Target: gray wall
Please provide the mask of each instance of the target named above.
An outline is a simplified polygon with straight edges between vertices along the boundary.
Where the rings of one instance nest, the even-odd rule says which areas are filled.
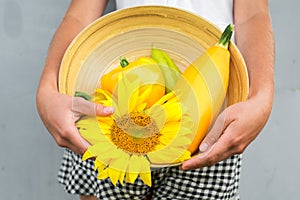
[[[241,191],[242,199],[248,200],[294,200],[299,199],[300,195],[300,171],[299,149],[300,143],[300,56],[299,50],[300,38],[300,27],[297,21],[300,17],[298,9],[300,5],[300,1],[292,0],[270,0],[270,6],[276,46],[275,81],[275,99],[271,118],[261,134],[247,150],[244,155],[243,169],[241,183]]]
[[[37,114],[35,104],[35,93],[47,51],[48,44],[70,1],[64,0],[0,0],[0,67],[1,71],[0,88],[1,101],[0,106],[0,199],[7,200],[29,200],[78,199],[77,197],[66,195],[56,180],[57,172],[62,154],[62,150],[56,146],[54,141],[44,128]],[[300,172],[299,151],[296,146],[300,144],[300,122],[300,92],[299,43],[300,30],[295,20],[299,18],[298,9],[300,5],[299,1],[293,0],[282,1],[278,0],[271,0],[270,4],[276,43],[276,64],[275,68],[276,90],[274,108],[270,120],[258,138],[245,152],[244,157],[240,191],[243,200],[264,199],[280,200],[285,199],[294,200],[299,199],[300,193],[299,186]]]

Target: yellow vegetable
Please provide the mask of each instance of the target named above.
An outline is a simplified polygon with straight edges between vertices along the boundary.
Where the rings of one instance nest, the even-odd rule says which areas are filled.
[[[189,152],[193,153],[199,149],[199,145],[205,136],[211,124],[220,111],[224,102],[226,95],[228,85],[229,75],[230,53],[228,50],[228,46],[233,30],[233,25],[228,25],[217,44],[209,48],[190,65],[186,69],[183,73],[181,78],[175,87],[175,92],[177,90],[179,94],[183,92],[181,102],[189,107],[194,121],[198,119],[198,123],[195,127],[195,136],[189,148]]]
[[[143,85],[140,89],[140,94],[144,92],[145,90],[150,89],[146,103],[147,103],[147,108],[151,106],[165,94],[165,89],[164,84],[163,75],[157,63],[150,57],[143,56],[132,62],[128,62],[125,58],[120,58],[120,65],[116,68],[101,77],[101,88],[108,91],[112,94],[116,90],[117,82],[118,84],[119,74],[122,73],[126,76],[131,77],[132,80],[138,77],[142,81],[142,85]]]

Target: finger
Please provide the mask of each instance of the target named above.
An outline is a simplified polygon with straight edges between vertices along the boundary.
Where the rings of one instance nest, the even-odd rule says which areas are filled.
[[[83,155],[87,149],[90,145],[86,140],[81,137],[79,132],[76,127],[74,131],[74,137],[70,137],[70,138],[69,142],[70,146],[69,148],[74,152],[80,155]]]
[[[210,149],[205,152],[195,155],[190,159],[184,162],[181,167],[182,170],[187,170],[196,169],[200,167],[206,166],[208,162],[205,159],[211,152],[213,149],[215,145],[215,143]]]
[[[54,136],[55,140],[59,146],[64,147],[70,149],[74,152],[81,155],[82,154],[86,151],[87,147],[90,145],[87,141],[82,138],[78,130],[74,125],[74,121],[71,116],[66,122],[65,120],[64,126],[59,127],[54,131],[52,131],[52,135]]]
[[[181,167],[182,170],[191,170],[204,167],[213,165],[229,157],[234,154],[232,153],[230,146],[230,142],[227,136],[222,136],[208,151],[204,152],[192,157],[191,159],[184,162]]]
[[[94,104],[95,106],[96,115],[99,116],[106,116],[110,115],[114,113],[114,108],[112,107],[104,106],[101,104]]]
[[[216,143],[225,129],[226,127],[226,113],[224,110],[217,118],[212,128],[211,129],[207,134],[201,143],[199,148],[200,152],[203,152],[210,151],[211,147]]]
[[[111,107],[104,106],[100,104],[96,104],[92,102],[86,100],[80,97],[73,97],[72,102],[72,110],[76,113],[80,115],[82,114],[92,116],[106,116],[111,115],[114,111],[115,110]]]

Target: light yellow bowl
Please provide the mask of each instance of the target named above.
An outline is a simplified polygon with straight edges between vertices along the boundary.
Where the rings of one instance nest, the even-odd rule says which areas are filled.
[[[82,31],[72,42],[66,52],[62,61],[59,76],[59,88],[60,92],[68,95],[74,95],[75,91],[81,91],[89,94],[93,94],[95,89],[100,86],[100,79],[103,74],[118,66],[119,56],[125,56],[129,61],[134,60],[141,56],[150,56],[152,47],[154,46],[167,52],[177,65],[182,71],[208,48],[216,44],[221,35],[221,31],[212,24],[196,15],[185,11],[169,7],[155,6],[143,6],[116,11],[100,18]],[[232,42],[229,46],[229,50],[231,54],[229,86],[226,99],[228,105],[246,100],[248,93],[248,77],[246,67],[243,59],[239,51]]]
[[[143,6],[116,11],[98,19],[80,33],[72,42],[66,52],[61,65],[59,76],[59,89],[62,94],[74,95],[74,91],[82,91],[91,94],[94,92],[95,88],[100,86],[100,76],[118,65],[118,57],[125,56],[129,61],[135,59],[143,55],[151,55],[151,50],[152,46],[165,50],[172,58],[181,70],[188,66],[193,60],[204,52],[204,50],[216,44],[221,34],[220,30],[207,21],[194,14],[174,8],[158,6]],[[239,51],[235,45],[231,42],[229,49],[231,54],[230,75],[229,87],[227,97],[227,106],[246,99],[248,94],[248,79],[246,67],[243,59]]]

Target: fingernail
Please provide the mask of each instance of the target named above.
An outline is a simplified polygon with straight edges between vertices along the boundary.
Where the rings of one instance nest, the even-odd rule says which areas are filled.
[[[204,143],[205,144],[201,144],[199,148],[200,152],[205,152],[208,148],[208,144]]]
[[[109,114],[114,112],[114,108],[110,107],[104,107],[103,110],[104,113]]]
[[[184,171],[187,169],[186,165],[182,164],[184,165],[181,165],[179,166],[179,170]]]

